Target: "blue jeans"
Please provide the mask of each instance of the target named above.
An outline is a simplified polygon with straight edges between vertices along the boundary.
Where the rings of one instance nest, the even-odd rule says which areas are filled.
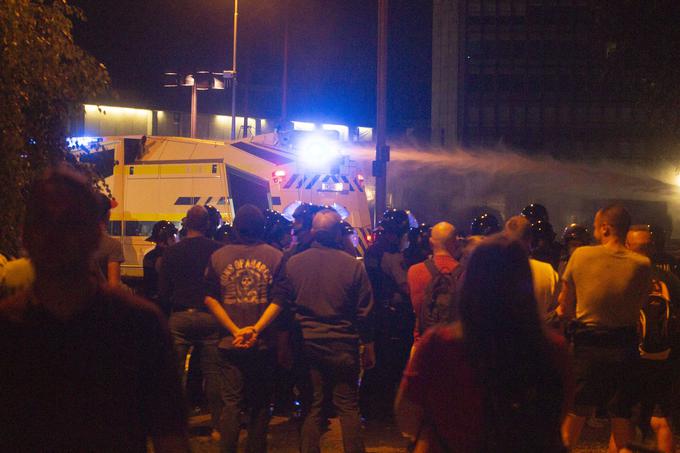
[[[221,453],[236,453],[237,449],[241,422],[240,414],[243,409],[249,417],[247,429],[248,433],[246,449],[247,453],[267,453],[267,434],[270,417],[270,407],[274,385],[275,354],[270,350],[231,350],[220,350],[220,368],[222,375],[222,398],[224,405],[221,430],[222,437],[221,448]]]
[[[344,453],[363,453],[365,450],[361,434],[361,424],[358,401],[358,381],[360,368],[359,363],[358,344],[347,342],[315,342],[305,341],[302,348],[302,360],[307,383],[301,388],[304,420],[301,435],[301,453],[320,453],[321,422],[326,418],[323,414],[325,394],[330,394],[341,424]]]
[[[220,415],[222,410],[221,393],[221,376],[219,370],[219,361],[217,344],[219,340],[219,324],[212,314],[200,311],[183,311],[172,313],[169,319],[169,327],[173,338],[178,359],[178,365],[182,376],[184,372],[184,365],[190,347],[200,345],[201,349],[200,362],[201,371],[205,382],[205,394],[211,414],[212,427],[218,430]]]

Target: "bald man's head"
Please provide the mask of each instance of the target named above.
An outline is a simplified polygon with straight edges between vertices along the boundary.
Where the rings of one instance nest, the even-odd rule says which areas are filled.
[[[455,226],[447,222],[440,222],[432,227],[429,240],[434,254],[445,252],[452,255],[455,252],[457,243],[457,232]]]
[[[650,256],[654,249],[653,238],[651,233],[646,225],[641,226],[634,226],[629,229],[626,238],[626,247],[635,252],[646,256]]]
[[[209,227],[209,214],[206,208],[202,206],[196,205],[188,209],[186,217],[185,225],[187,229],[198,233],[205,234]]]
[[[319,212],[314,216],[312,225],[312,229],[316,231],[332,231],[338,227],[342,219],[338,213],[332,210],[328,209],[324,209]]]
[[[524,246],[528,249],[531,244],[531,223],[525,216],[517,215],[508,219],[505,225],[503,234],[510,239],[519,241]]]
[[[336,211],[328,209],[325,209],[318,212],[313,219],[311,231],[316,241],[328,246],[333,246],[340,242],[341,238],[341,226],[340,224],[342,219]]]

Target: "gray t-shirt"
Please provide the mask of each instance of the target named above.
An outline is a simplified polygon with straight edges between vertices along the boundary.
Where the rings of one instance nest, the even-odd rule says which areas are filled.
[[[625,249],[615,251],[601,245],[580,247],[574,251],[564,272],[563,279],[575,287],[576,301],[576,319],[587,325],[609,328],[635,327],[638,321],[640,309],[650,290],[651,266],[649,259],[641,255]]]
[[[268,297],[274,275],[281,261],[282,252],[267,244],[260,243],[256,244],[232,244],[224,246],[212,254],[206,272],[206,280],[207,294],[220,302],[228,315],[239,328],[253,325],[257,322],[269,303]],[[220,343],[221,348],[232,348],[232,338],[230,333],[226,331]],[[269,329],[260,337],[268,344]]]
[[[125,260],[122,245],[120,241],[104,233],[101,238],[98,248],[94,254],[94,258],[99,276],[106,282],[108,278],[108,262],[116,262],[123,263]]]

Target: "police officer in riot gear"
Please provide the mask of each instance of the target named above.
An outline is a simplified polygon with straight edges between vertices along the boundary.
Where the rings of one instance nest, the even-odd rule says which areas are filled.
[[[680,276],[680,264],[677,259],[665,251],[666,235],[665,229],[658,225],[650,225],[649,228],[652,238],[654,250],[650,256],[652,263],[652,265],[660,270],[673,273],[677,276]]]
[[[221,215],[218,209],[211,205],[205,205],[206,210],[208,211],[210,223],[209,228],[205,236],[215,241],[216,237],[217,230],[222,226],[223,222]]]
[[[356,248],[356,233],[353,227],[348,222],[344,220],[340,222],[341,236],[341,242],[338,247],[343,250],[352,256],[357,257]]]
[[[274,399],[274,412],[281,414],[289,414],[294,408],[293,387],[302,385],[304,373],[298,363],[302,339],[300,331],[294,321],[294,314],[289,310],[284,310],[278,317],[276,322],[279,329],[276,340],[277,346],[277,361],[279,365],[276,372],[278,376]],[[293,222],[287,227],[289,236],[292,228],[293,241],[291,246],[284,251],[278,271],[275,273],[272,294],[286,289],[285,269],[289,258],[310,248],[314,239],[312,232],[312,225],[315,214],[321,211],[324,207],[307,203],[301,203],[293,213]],[[278,228],[286,223],[282,221],[269,231],[274,235],[274,230],[279,230],[277,234],[282,233]],[[268,219],[273,223],[275,218],[279,218],[274,214],[269,214]]]
[[[478,216],[473,219],[470,226],[470,235],[475,236],[487,236],[492,235],[501,231],[500,223],[496,217],[490,213],[486,212]]]
[[[376,334],[375,338],[376,360],[376,367],[366,373],[362,384],[361,397],[362,413],[369,418],[389,417],[392,412],[392,405],[413,340],[413,327],[415,320],[408,293],[408,287],[406,278],[407,268],[404,261],[403,250],[411,224],[408,212],[403,210],[391,209],[385,212],[379,226],[382,231],[372,245],[368,248],[364,257],[365,266],[372,286],[375,300]]]
[[[589,245],[592,241],[592,237],[586,226],[575,223],[568,225],[565,229],[562,236],[562,253],[558,268],[558,275],[561,277],[571,255],[575,249],[582,246]]]
[[[404,251],[404,258],[407,269],[413,265],[424,261],[433,253],[429,242],[430,234],[432,227],[424,222],[415,227],[409,229],[408,236],[408,246]]]
[[[527,218],[533,225],[536,221],[549,222],[549,217],[547,209],[543,205],[536,203],[532,203],[527,206],[521,211],[521,215]]]
[[[284,261],[288,256],[288,258],[309,248],[313,240],[313,237],[311,231],[313,218],[315,214],[324,209],[322,206],[320,206],[308,203],[301,203],[295,210],[293,214],[293,219],[292,228],[295,241],[293,246],[284,256]]]
[[[267,210],[264,212],[265,220],[265,231],[264,238],[265,242],[280,250],[286,249],[291,244],[291,230],[292,222],[284,217],[281,213],[273,210]]]
[[[145,239],[147,241],[155,243],[155,247],[144,256],[143,261],[143,292],[145,297],[155,303],[158,303],[158,275],[164,250],[169,246],[177,242],[177,235],[178,231],[174,224],[165,220],[161,220],[154,225],[151,236]]]
[[[561,254],[561,248],[559,244],[555,242],[556,235],[551,224],[547,221],[537,220],[531,224],[532,239],[530,256],[535,259],[551,264],[555,270],[557,270]]]
[[[234,243],[235,239],[235,234],[232,226],[229,222],[224,222],[217,230],[215,234],[214,240],[223,244],[230,244]]]

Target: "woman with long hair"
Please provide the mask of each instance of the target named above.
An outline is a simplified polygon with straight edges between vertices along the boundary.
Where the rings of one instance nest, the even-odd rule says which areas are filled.
[[[480,243],[469,258],[459,298],[459,321],[453,324],[437,327],[427,333],[405,371],[396,405],[397,420],[403,432],[415,438],[417,451],[471,452],[556,452],[564,450],[560,435],[560,424],[566,409],[569,391],[567,346],[563,338],[547,331],[540,317],[533,292],[531,273],[526,253],[519,243],[498,235]]]

